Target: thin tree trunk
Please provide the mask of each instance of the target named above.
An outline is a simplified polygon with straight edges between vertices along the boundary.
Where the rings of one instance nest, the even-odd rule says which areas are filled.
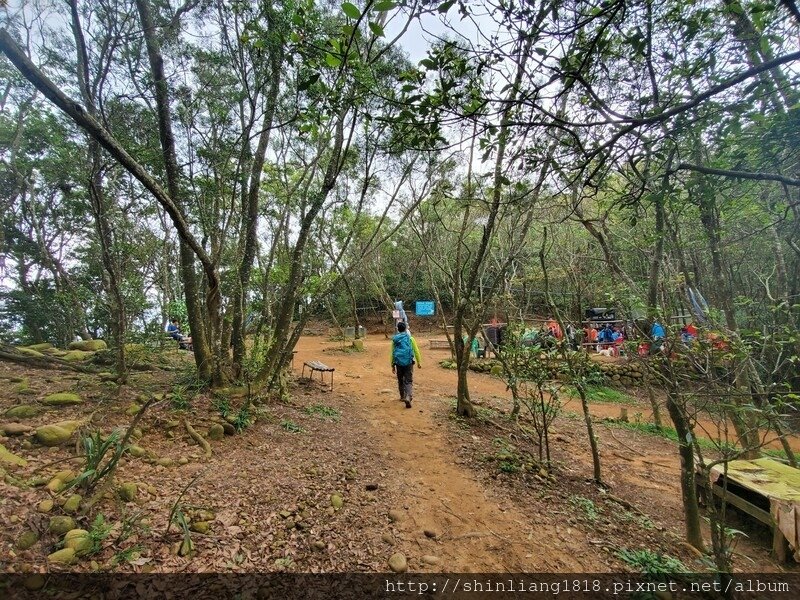
[[[680,480],[687,542],[702,552],[706,551],[702,537],[701,522],[696,488],[693,446],[691,442],[692,434],[688,420],[680,406],[675,401],[672,390],[668,390],[667,399],[667,408],[676,430],[678,441],[678,449],[681,462],[681,475]]]
[[[205,265],[209,289],[205,306],[200,300],[198,279],[194,264],[195,253],[188,240],[181,236],[180,243],[180,263],[193,349],[199,378],[221,385],[221,374],[218,369],[219,363],[213,352],[214,333],[219,331],[219,287],[215,268],[209,263]],[[182,214],[185,209],[181,200],[180,183],[180,170],[178,166],[171,123],[169,91],[164,71],[160,45],[156,37],[156,30],[148,0],[135,0],[142,23],[154,85],[160,138],[169,197]]]
[[[109,220],[110,207],[105,197],[103,184],[101,148],[96,139],[88,135],[88,152],[91,165],[88,184],[90,202],[100,245],[102,263],[107,276],[103,278],[107,293],[111,299],[111,325],[112,335],[115,345],[117,382],[124,384],[127,380],[126,349],[126,322],[125,305],[121,290],[119,273],[113,253],[113,236]],[[82,97],[89,113],[93,118],[97,118],[96,100],[93,96],[90,87],[88,56],[78,10],[77,0],[70,0],[71,22],[77,50],[77,76]]]
[[[257,231],[260,182],[276,109],[281,80],[281,68],[283,61],[284,46],[281,40],[271,40],[269,48],[270,84],[266,99],[266,107],[261,126],[258,143],[250,170],[246,209],[243,216],[240,241],[240,255],[242,260],[238,272],[238,280],[232,300],[233,310],[233,319],[231,341],[233,348],[233,375],[239,374],[246,353],[244,340],[245,336],[244,325],[247,304],[246,299],[257,246]],[[272,8],[268,6],[268,36],[278,36],[277,18]]]

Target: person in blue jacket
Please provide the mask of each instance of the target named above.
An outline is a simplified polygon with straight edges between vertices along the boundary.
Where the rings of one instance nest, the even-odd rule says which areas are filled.
[[[650,349],[650,353],[652,354],[660,351],[666,336],[664,328],[656,319],[651,328],[650,335],[652,342]]]
[[[406,323],[401,321],[397,325],[397,334],[392,338],[391,353],[391,363],[392,371],[397,376],[400,398],[405,404],[406,408],[411,408],[413,397],[413,373],[414,363],[422,369],[419,349],[415,340],[407,330]]]
[[[651,328],[651,337],[654,341],[659,339],[662,340],[666,337],[665,335],[665,331],[662,325],[658,321],[654,321],[654,322]]]

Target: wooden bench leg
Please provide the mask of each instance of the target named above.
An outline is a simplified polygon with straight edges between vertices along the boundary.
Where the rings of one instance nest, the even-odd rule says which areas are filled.
[[[773,525],[773,552],[777,561],[781,564],[787,563],[790,552],[789,544],[776,522]]]

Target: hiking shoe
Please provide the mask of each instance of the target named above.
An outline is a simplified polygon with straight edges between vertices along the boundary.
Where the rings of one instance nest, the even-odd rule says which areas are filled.
[[[405,399],[404,400],[406,409],[407,408],[411,408],[412,404],[412,403],[411,399],[407,398]]]

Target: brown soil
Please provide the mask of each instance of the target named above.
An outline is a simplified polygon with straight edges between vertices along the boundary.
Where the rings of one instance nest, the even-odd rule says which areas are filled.
[[[297,371],[304,360],[319,359],[336,369],[335,390],[346,389],[367,412],[372,429],[383,442],[410,491],[409,522],[402,528],[412,535],[421,552],[431,552],[446,558],[445,569],[492,572],[497,569],[522,572],[623,570],[615,551],[628,546],[656,549],[681,557],[691,568],[702,569],[696,555],[681,542],[682,523],[676,446],[668,440],[598,422],[596,426],[600,443],[605,480],[612,494],[600,494],[588,480],[593,472],[582,418],[561,418],[553,427],[556,480],[503,474],[488,457],[497,453],[497,438],[511,439],[518,452],[536,453],[536,446],[514,434],[512,424],[504,418],[512,402],[503,382],[490,376],[470,372],[470,394],[486,418],[469,423],[453,418],[456,372],[438,367],[438,361],[449,357],[448,351],[426,351],[428,335],[416,335],[423,355],[423,370],[415,369],[415,404],[410,411],[400,401],[389,363],[389,342],[382,334],[367,337],[365,353],[348,352],[345,344],[312,337],[303,338],[298,346]],[[738,542],[737,569],[770,571],[783,569],[769,557],[769,532],[744,520],[735,524],[747,530],[750,540]],[[629,515],[646,515],[656,526],[635,528],[601,516],[599,521],[586,521],[575,507],[576,497],[591,497],[597,506],[608,505],[607,514],[620,513],[620,508],[608,495],[624,500],[628,521],[646,521]],[[619,404],[593,403],[590,408],[594,417],[619,417]],[[428,527],[446,532],[434,545],[424,540],[418,533]],[[650,417],[649,402],[639,399],[636,406],[628,406],[629,417],[641,412],[645,420]],[[565,401],[565,411],[581,412],[579,400]]]
[[[598,424],[607,493],[590,483],[591,462],[582,421],[565,414],[556,422],[552,436],[554,467],[549,473],[540,469],[536,446],[504,416],[511,404],[504,385],[493,377],[470,373],[470,390],[481,408],[479,418],[467,421],[453,417],[455,373],[437,366],[446,353],[428,351],[422,337],[423,369],[415,371],[415,404],[408,410],[399,400],[389,364],[389,343],[383,335],[368,336],[365,353],[343,352],[343,345],[323,337],[303,337],[299,343],[293,371],[299,376],[303,362],[316,359],[336,368],[333,393],[317,381],[295,380],[288,403],[264,400],[257,423],[238,435],[211,442],[214,456],[207,460],[182,427],[170,430],[167,421],[189,419],[202,434],[218,412],[207,394],[194,396],[189,410],[174,411],[175,372],[137,373],[121,392],[94,377],[26,369],[0,362],[0,378],[8,391],[14,378],[28,377],[33,394],[0,394],[0,415],[13,404],[32,404],[53,391],[78,391],[86,400],[85,405],[50,410],[23,423],[34,426],[94,414],[93,427],[105,432],[131,422],[125,411],[143,390],[168,394],[142,418],[143,437],[138,442],[153,458],[125,458],[115,480],[139,483],[139,502],[126,504],[111,494],[78,523],[88,529],[96,513],[101,512],[114,527],[98,553],[69,568],[76,571],[196,572],[319,571],[386,571],[389,555],[402,551],[412,571],[488,572],[594,572],[627,570],[616,554],[622,548],[646,548],[675,556],[692,569],[703,568],[683,543],[675,445],[658,437]],[[45,488],[0,484],[0,572],[54,570],[45,560],[59,540],[46,532],[49,516],[62,513],[59,505],[71,492],[53,495]],[[73,445],[50,449],[24,445],[24,437],[7,437],[0,442],[29,461],[26,467],[6,469],[20,481],[82,466]],[[191,559],[174,555],[173,546],[182,539],[174,524],[166,534],[169,512],[185,489],[179,505],[190,516],[201,507],[216,512],[208,534],[192,533],[197,552]],[[737,569],[762,572],[782,569],[769,558],[769,533],[741,522],[750,537],[738,545]],[[15,550],[15,541],[28,528],[40,532],[41,540],[27,551]],[[35,512],[38,502],[52,496],[57,505],[48,516]],[[597,404],[592,412],[617,417],[620,406]],[[188,459],[188,464],[165,467],[154,464],[154,458]],[[521,468],[505,473],[502,454],[512,454]],[[163,362],[187,364],[188,353],[171,352]],[[331,494],[341,495],[344,507],[335,511],[331,505]],[[646,413],[646,403],[628,411]],[[133,524],[127,538],[122,522]],[[243,400],[230,401],[235,409]]]

